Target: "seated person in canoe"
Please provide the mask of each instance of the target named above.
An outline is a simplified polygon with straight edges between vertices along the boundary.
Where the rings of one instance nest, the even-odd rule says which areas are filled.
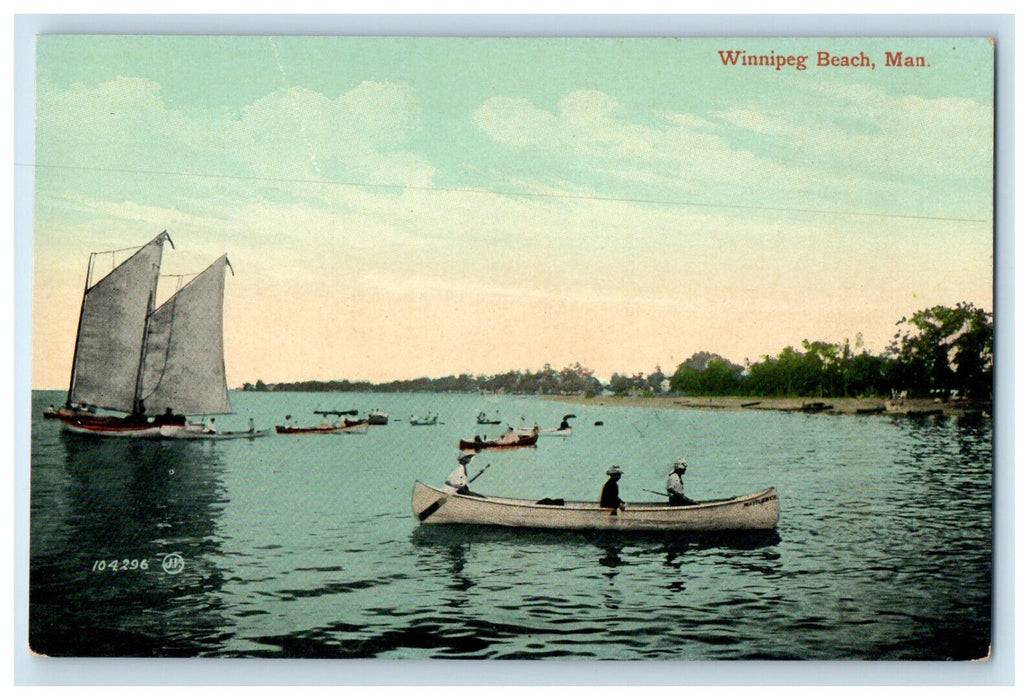
[[[682,459],[678,459],[674,464],[671,472],[668,477],[666,489],[670,506],[694,505],[696,503],[685,495],[682,477],[686,470],[687,466],[687,462]]]
[[[623,472],[621,468],[617,466],[613,466],[606,471],[609,478],[602,488],[600,499],[600,507],[614,510],[617,509],[625,510],[626,506],[625,502],[619,498],[619,489],[618,482]]]

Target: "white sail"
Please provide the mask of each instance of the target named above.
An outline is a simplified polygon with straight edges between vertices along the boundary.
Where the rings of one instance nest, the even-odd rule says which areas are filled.
[[[223,306],[225,271],[228,261],[225,254],[177,292],[152,313],[148,327],[141,396],[148,414],[160,414],[168,407],[178,414],[209,414],[230,412],[224,361],[223,336]]]
[[[134,407],[147,316],[152,307],[159,274],[163,245],[169,236],[163,232],[132,255],[94,285],[86,289],[83,300],[68,399],[69,403],[87,404],[109,409],[130,412]]]

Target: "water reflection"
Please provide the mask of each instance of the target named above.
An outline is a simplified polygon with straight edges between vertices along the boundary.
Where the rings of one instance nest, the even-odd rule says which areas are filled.
[[[446,549],[447,557],[450,563],[450,570],[453,576],[451,581],[448,587],[452,590],[462,593],[475,586],[473,581],[464,575],[464,568],[466,563],[465,552],[466,547],[458,543],[450,544]],[[453,607],[461,607],[463,598],[458,596],[450,600],[449,604]]]
[[[543,545],[565,547],[592,545],[602,551],[596,561],[607,570],[605,575],[614,575],[614,570],[624,565],[623,550],[628,547],[648,547],[648,551],[661,552],[665,566],[677,569],[681,567],[689,551],[702,552],[714,550],[749,551],[775,547],[780,544],[781,538],[777,531],[763,531],[708,533],[633,533],[589,531],[569,531],[538,529],[519,529],[495,526],[438,525],[434,526],[415,527],[411,535],[411,543],[420,548],[427,547],[443,549],[463,566],[463,548],[457,543],[488,544]]]
[[[34,651],[57,656],[136,656],[140,655],[193,656],[218,648],[225,627],[218,596],[225,574],[212,564],[212,556],[220,551],[215,525],[226,498],[220,481],[223,468],[220,453],[187,443],[131,439],[108,439],[62,433],[55,447],[64,452],[64,466],[33,465],[33,488],[49,492],[48,508],[33,510],[33,527],[49,535],[31,541],[30,588],[30,643]]]

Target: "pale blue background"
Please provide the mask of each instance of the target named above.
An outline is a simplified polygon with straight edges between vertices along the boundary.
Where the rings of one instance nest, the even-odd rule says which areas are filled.
[[[703,16],[509,15],[485,16],[21,16],[15,17],[14,322],[14,466],[15,519],[14,682],[20,685],[769,685],[1009,685],[1015,682],[1014,346],[1015,331],[1014,216],[1014,17],[1009,15]],[[988,663],[864,662],[527,662],[248,660],[115,660],[31,658],[27,646],[27,606],[30,346],[32,270],[32,197],[34,36],[41,33],[284,34],[554,36],[988,36],[997,40],[996,347],[995,557],[993,657]]]

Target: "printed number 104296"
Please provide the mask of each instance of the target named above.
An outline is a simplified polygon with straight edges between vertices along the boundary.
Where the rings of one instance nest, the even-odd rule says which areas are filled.
[[[114,572],[144,570],[150,569],[147,558],[143,559],[128,559],[94,560],[91,570],[95,572]]]

